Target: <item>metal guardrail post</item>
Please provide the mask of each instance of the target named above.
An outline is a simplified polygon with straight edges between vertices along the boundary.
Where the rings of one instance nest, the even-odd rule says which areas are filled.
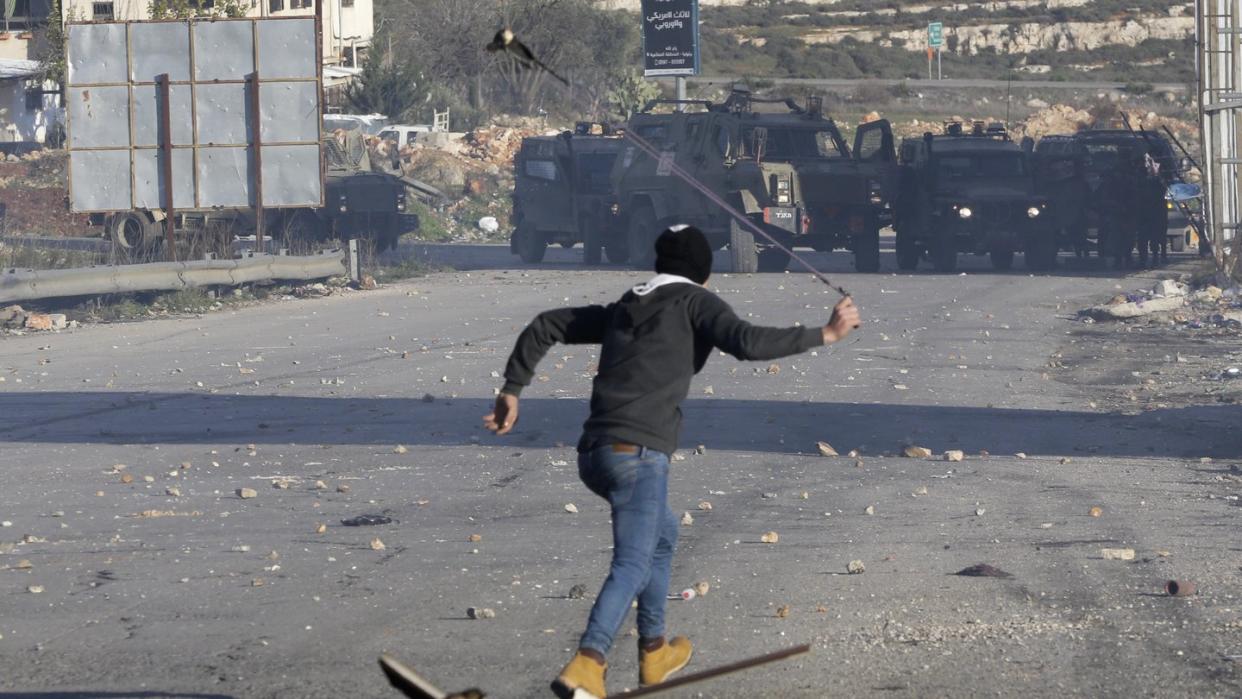
[[[352,282],[357,283],[361,282],[359,242],[357,238],[351,238],[348,242],[348,269],[350,278]]]

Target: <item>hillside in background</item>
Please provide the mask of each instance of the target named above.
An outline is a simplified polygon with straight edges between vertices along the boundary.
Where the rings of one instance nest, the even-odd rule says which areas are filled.
[[[1002,0],[944,3],[921,0],[828,0],[816,2],[701,0],[703,74],[811,78],[918,78],[927,76],[926,27],[930,20],[944,23],[943,71],[946,78],[996,78],[1141,82],[1189,82],[1193,80],[1193,3],[1146,0]],[[601,0],[602,7],[638,11],[638,0]]]

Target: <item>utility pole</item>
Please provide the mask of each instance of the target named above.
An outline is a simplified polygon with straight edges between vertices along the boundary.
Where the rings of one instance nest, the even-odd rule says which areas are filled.
[[[685,111],[686,105],[681,102],[687,99],[687,81],[685,76],[678,76],[675,78],[676,94],[676,98],[679,102],[677,106],[677,111],[681,112]]]

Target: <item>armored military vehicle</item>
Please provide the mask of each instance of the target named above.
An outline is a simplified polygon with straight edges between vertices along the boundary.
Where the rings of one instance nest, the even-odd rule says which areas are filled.
[[[851,150],[834,121],[824,116],[820,99],[811,98],[804,108],[790,99],[763,99],[736,89],[722,105],[700,100],[655,100],[630,119],[625,128],[659,150],[660,158],[650,157],[633,143],[625,142],[613,170],[612,224],[606,228],[604,245],[611,259],[615,250],[641,268],[652,264],[655,237],[669,224],[684,223],[698,226],[716,248],[730,247],[735,271],[777,271],[785,269],[789,255],[755,236],[696,188],[672,172],[675,163],[787,247],[801,246],[823,251],[847,249],[854,253],[856,270],[870,272],[879,270],[879,231],[890,219],[897,169],[890,125],[882,119],[859,127]],[[677,107],[672,113],[657,113],[658,107]]]
[[[588,264],[599,264],[605,249],[610,262],[623,263],[628,260],[626,245],[606,242],[608,228],[612,223],[609,208],[612,202],[611,171],[621,147],[621,139],[608,126],[584,123],[557,136],[525,137],[515,158],[511,250],[527,263],[541,262],[549,244],[560,244],[567,247],[583,242],[585,250],[584,260]]]
[[[900,269],[913,270],[924,256],[930,258],[936,271],[949,272],[956,270],[958,253],[990,255],[994,269],[1010,269],[1016,252],[1025,252],[1026,265],[1034,270],[1054,268],[1058,250],[1047,198],[1036,193],[1027,151],[1011,140],[1002,125],[977,122],[968,130],[959,122],[947,124],[945,134],[903,139],[900,154],[902,163],[900,197],[896,207],[897,258]]]
[[[1119,197],[1125,207],[1138,204],[1139,191],[1110,193],[1108,182],[1126,163],[1150,155],[1155,175],[1166,186],[1184,181],[1185,166],[1162,133],[1150,130],[1095,128],[1068,135],[1052,135],[1041,138],[1034,150],[1036,185],[1041,194],[1047,196],[1057,213],[1055,217],[1061,228],[1061,246],[1077,250],[1083,256],[1093,246],[1103,255],[1113,254],[1117,246],[1110,222],[1110,203],[1115,209]],[[1142,221],[1144,228],[1160,229],[1146,231],[1147,238],[1163,236],[1165,246],[1180,252],[1185,246],[1185,230],[1189,223],[1182,209],[1166,197],[1165,203],[1153,202]]]

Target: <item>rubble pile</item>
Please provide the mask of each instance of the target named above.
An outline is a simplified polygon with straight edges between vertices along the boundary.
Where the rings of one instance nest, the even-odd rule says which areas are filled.
[[[1242,287],[1236,286],[1226,289],[1210,284],[1196,290],[1181,282],[1167,279],[1159,281],[1152,289],[1140,290],[1116,295],[1106,303],[1079,311],[1079,318],[1088,323],[1106,320],[1126,320],[1154,316],[1152,320],[1189,330],[1215,330],[1235,334],[1242,333]]]
[[[541,134],[542,130],[538,131],[530,129],[504,126],[493,126],[474,130],[467,134],[464,139],[466,146],[465,154],[470,158],[502,170],[511,170],[514,159],[524,138]]]
[[[76,321],[71,321],[63,314],[50,314],[28,311],[17,305],[0,308],[0,331],[22,334],[27,331],[56,331],[78,326]]]
[[[1072,134],[1091,125],[1093,120],[1089,112],[1063,104],[1055,104],[1039,110],[1030,116],[1019,128],[1015,129],[1015,137],[1030,136],[1037,139],[1047,135],[1062,134]]]

